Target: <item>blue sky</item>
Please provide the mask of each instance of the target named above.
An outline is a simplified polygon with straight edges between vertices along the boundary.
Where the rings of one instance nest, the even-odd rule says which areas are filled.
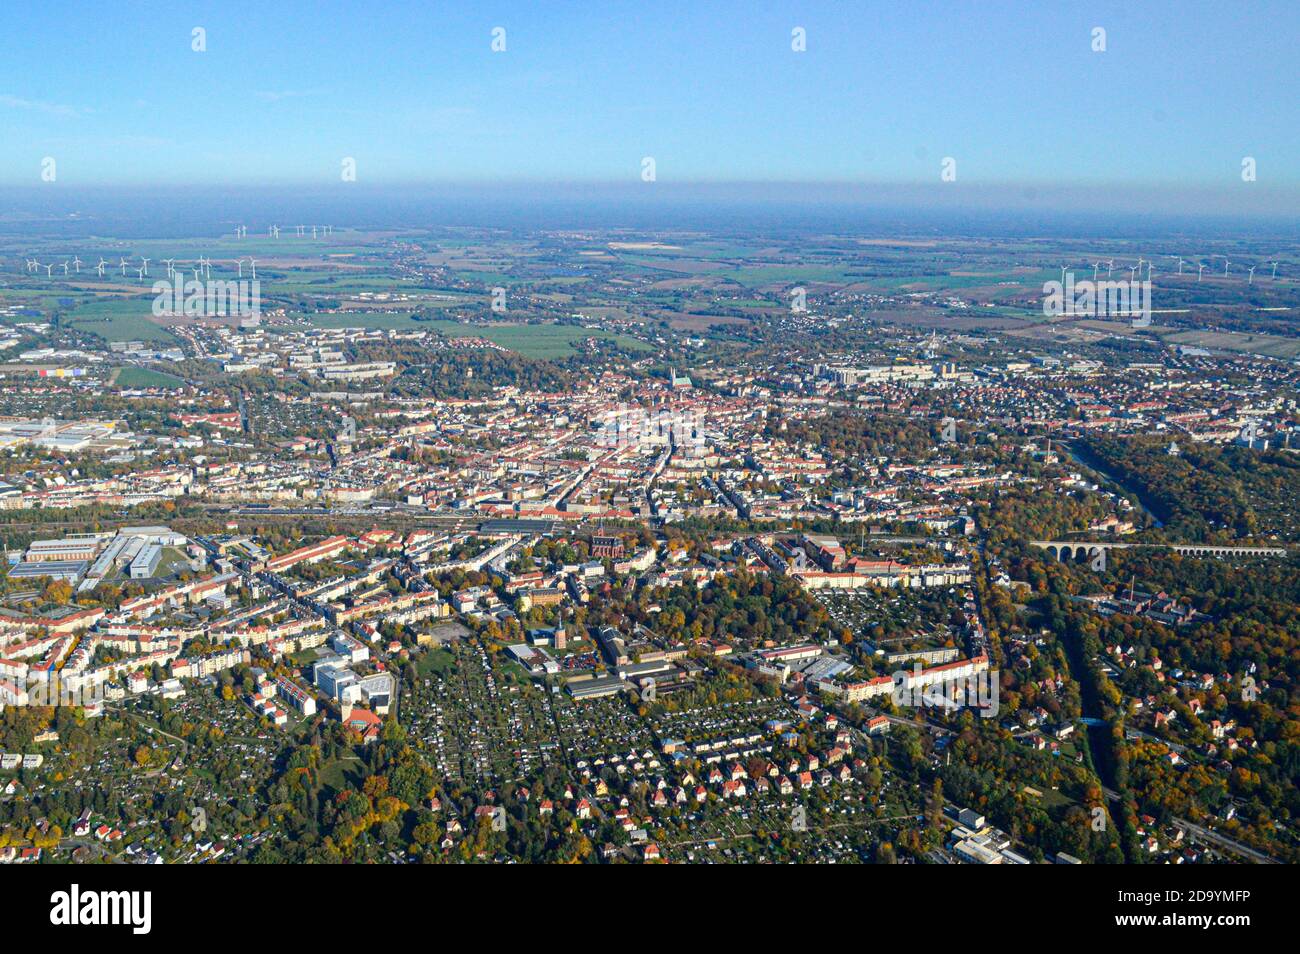
[[[659,181],[935,182],[944,156],[957,159],[958,182],[1018,186],[1117,185],[1239,190],[1241,157],[1254,156],[1261,188],[1300,189],[1300,20],[1294,2],[1226,4],[728,2],[346,3],[134,3],[119,9],[77,2],[7,3],[0,55],[0,184],[38,185],[42,157],[56,158],[59,185],[339,183],[342,157],[355,157],[358,183],[638,180],[642,156],[654,156]],[[807,52],[791,52],[791,29],[807,30]],[[207,52],[191,51],[191,29],[206,28]],[[507,51],[491,52],[491,29],[505,27]],[[1094,26],[1106,28],[1106,53],[1089,48]]]

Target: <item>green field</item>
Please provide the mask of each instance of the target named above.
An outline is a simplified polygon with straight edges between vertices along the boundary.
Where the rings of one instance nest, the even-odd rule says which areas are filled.
[[[336,314],[312,316],[307,319],[317,327],[331,329],[355,327],[408,330],[425,329],[451,338],[480,337],[527,357],[539,359],[565,359],[577,353],[575,344],[589,338],[610,339],[635,350],[643,350],[649,347],[636,339],[604,330],[553,324],[509,324],[473,325],[444,320],[430,320],[420,321],[408,315],[357,313],[343,315]]]
[[[440,648],[428,650],[417,662],[417,670],[421,676],[426,677],[436,674],[440,674],[449,670],[455,660],[453,653],[446,649]]]
[[[171,345],[177,344],[178,340],[165,328],[157,324],[151,319],[152,299],[142,298],[126,299],[101,298],[84,301],[68,311],[64,321],[78,329],[99,336],[110,342],[136,340]]]
[[[166,388],[176,388],[184,386],[184,381],[171,375],[151,369],[129,366],[118,369],[115,383],[121,388],[147,388],[151,387]]]

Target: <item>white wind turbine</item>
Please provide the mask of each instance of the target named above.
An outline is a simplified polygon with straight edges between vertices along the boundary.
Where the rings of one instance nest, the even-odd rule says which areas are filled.
[[[75,267],[76,273],[79,274],[81,265],[83,264],[79,257],[75,256],[74,257],[73,263]]]
[[[108,263],[101,257],[96,267],[99,278],[103,278],[105,274],[105,268]]]
[[[1249,277],[1248,280],[1248,285],[1253,285],[1253,274],[1257,267],[1258,266],[1254,265],[1248,268]]]
[[[1272,267],[1272,279],[1275,280],[1276,278],[1276,274],[1279,263],[1279,261],[1271,261]]]
[[[1106,262],[1108,269],[1108,280],[1112,275],[1114,263],[1114,260],[1109,260]]]
[[[1094,284],[1096,283],[1101,262],[1097,261],[1098,262],[1094,262],[1094,275],[1093,280]]]
[[[166,259],[162,261],[167,267],[167,276],[170,278],[174,276],[174,265],[175,259]]]
[[[242,267],[243,259],[239,258],[236,262],[238,273],[238,278],[242,279]]]
[[[1197,280],[1199,283],[1202,279],[1202,273],[1207,265],[1198,263],[1198,275]]]
[[[69,261],[64,261],[61,265],[63,272],[64,276],[67,277],[69,273],[68,271],[69,267]]]
[[[1180,257],[1177,257],[1178,271],[1177,275],[1181,276],[1184,263],[1184,259]]]
[[[145,274],[145,268],[143,266],[136,268],[138,280],[143,281]]]
[[[148,276],[148,266],[150,259],[141,256],[143,274]]]
[[[121,275],[124,276],[126,275],[127,260],[123,257],[124,258],[120,258],[119,265],[121,271]]]
[[[1225,269],[1224,273],[1225,277],[1229,274],[1229,261],[1225,256]]]
[[[44,266],[47,271],[47,279],[52,277],[52,269],[55,265],[51,263]]]
[[[251,270],[251,279],[256,282],[256,260],[250,257],[249,261]]]
[[[1131,282],[1136,280],[1136,275],[1138,271],[1141,267],[1141,261],[1136,265],[1128,267],[1131,273]]]

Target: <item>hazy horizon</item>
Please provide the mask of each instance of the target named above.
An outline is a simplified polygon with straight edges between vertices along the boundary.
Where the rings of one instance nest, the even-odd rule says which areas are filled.
[[[409,1],[369,10],[335,2],[127,7],[104,18],[93,4],[67,1],[10,10],[0,46],[0,185],[50,190],[116,187],[332,189],[546,188],[549,183],[584,183],[584,187],[776,189],[760,201],[780,200],[783,182],[830,193],[895,191],[906,206],[1147,211],[1161,214],[1275,216],[1300,213],[1299,79],[1293,67],[1300,22],[1286,3],[1260,3],[1228,17],[1213,3],[1187,3],[1175,11],[1101,2],[1083,11],[994,3],[966,6],[869,9],[849,5],[783,9],[724,2],[703,8],[614,2],[598,9],[551,9],[506,2],[481,10],[430,9]]]
[[[1209,237],[1248,235],[1257,240],[1295,241],[1300,230],[1282,195],[1247,212],[1240,204],[1216,202],[1213,196],[1124,190],[1048,189],[968,186],[954,191],[940,186],[782,183],[637,183],[517,183],[361,186],[346,190],[284,186],[36,188],[0,187],[0,232],[113,236],[222,234],[241,224],[256,230],[305,222],[366,229],[452,227],[690,231],[696,229],[778,232],[837,232],[873,234],[938,233],[1131,237],[1176,233]]]

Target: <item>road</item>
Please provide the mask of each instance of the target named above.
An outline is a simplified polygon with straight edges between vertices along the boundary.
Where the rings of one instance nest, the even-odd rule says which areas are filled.
[[[1229,851],[1259,864],[1281,864],[1277,860],[1235,840],[1179,817],[1172,818],[1174,826],[1224,850]],[[1117,801],[1121,798],[1118,793],[1109,788],[1103,787],[1103,792],[1108,801]]]

